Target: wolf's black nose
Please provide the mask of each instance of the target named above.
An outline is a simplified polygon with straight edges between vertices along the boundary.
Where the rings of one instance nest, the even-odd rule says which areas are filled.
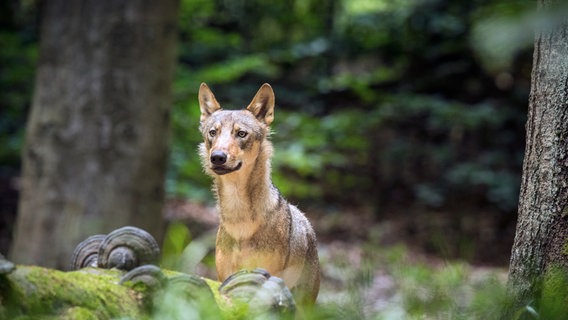
[[[222,151],[213,151],[211,154],[210,159],[211,163],[215,165],[221,165],[225,163],[227,159],[227,155]]]

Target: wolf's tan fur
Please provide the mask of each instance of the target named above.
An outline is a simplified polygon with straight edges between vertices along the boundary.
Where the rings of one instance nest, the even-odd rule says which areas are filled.
[[[213,189],[216,195],[221,218],[216,241],[216,266],[219,279],[223,281],[232,274],[242,269],[264,268],[271,274],[282,278],[293,293],[298,303],[314,303],[319,290],[320,272],[315,234],[309,222],[301,211],[287,202],[273,185],[270,178],[271,167],[270,162],[273,152],[272,143],[268,140],[270,132],[269,126],[274,118],[274,92],[268,83],[262,86],[246,109],[234,111],[223,110],[208,87],[203,82],[198,93],[201,113],[200,126],[204,141],[200,146],[200,154],[205,172],[213,177],[214,183]]]

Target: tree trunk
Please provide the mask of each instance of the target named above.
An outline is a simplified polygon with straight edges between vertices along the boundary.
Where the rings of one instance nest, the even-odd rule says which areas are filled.
[[[74,246],[88,235],[107,232],[123,225],[133,225],[145,229],[160,240],[170,117],[171,89],[175,59],[177,8],[178,0],[150,1],[130,1],[114,0],[80,1],[50,0],[43,2],[42,13],[40,55],[31,113],[28,120],[25,143],[22,156],[23,170],[18,217],[11,257],[15,262],[66,269]]]
[[[568,22],[563,17],[554,27],[538,30],[536,36],[532,76],[532,86],[529,101],[528,119],[526,127],[526,146],[518,213],[518,220],[516,234],[510,264],[509,286],[516,296],[516,306],[523,306],[539,299],[540,284],[545,274],[553,267],[568,267],[568,96]],[[541,11],[550,10],[552,5],[547,1],[539,1]]]

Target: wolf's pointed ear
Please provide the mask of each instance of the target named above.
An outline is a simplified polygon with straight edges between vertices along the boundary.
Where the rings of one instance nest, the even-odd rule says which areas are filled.
[[[264,122],[265,124],[270,125],[274,118],[274,114],[275,96],[271,86],[265,82],[261,87],[256,94],[252,101],[248,106],[247,109],[254,114],[257,119]]]
[[[216,111],[221,109],[221,108],[215,97],[209,88],[205,83],[201,83],[198,95],[201,114],[200,117],[200,122],[205,121],[210,115]]]

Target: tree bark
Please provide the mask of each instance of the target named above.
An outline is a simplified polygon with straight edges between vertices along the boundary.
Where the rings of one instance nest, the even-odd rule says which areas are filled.
[[[540,298],[539,285],[547,271],[554,267],[568,268],[568,43],[568,24],[566,18],[561,18],[553,27],[537,30],[533,60],[532,83],[526,129],[526,146],[518,213],[518,221],[510,264],[509,286],[516,296],[515,305],[526,305]],[[553,9],[551,2],[540,0],[539,6],[542,11]]]
[[[31,112],[28,121],[24,148],[22,156],[23,170],[18,216],[11,256],[14,262],[66,269],[72,251],[76,244],[91,234],[104,233],[124,225],[132,225],[145,229],[160,240],[162,229],[162,209],[164,198],[164,179],[167,160],[172,82],[176,48],[177,0],[149,1],[98,0],[82,1],[49,0],[43,2],[42,13],[40,53]]]

